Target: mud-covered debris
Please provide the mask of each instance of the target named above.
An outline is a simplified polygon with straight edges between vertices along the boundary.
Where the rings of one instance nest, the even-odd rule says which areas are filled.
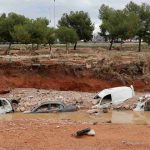
[[[21,112],[24,112],[25,111],[25,107],[21,107],[19,108]]]
[[[15,99],[17,100],[13,99],[11,100],[10,101],[13,108],[13,109],[15,113],[19,105],[20,101],[19,99]]]
[[[102,112],[104,113],[108,113],[108,108],[103,108]]]
[[[100,111],[100,109],[91,109],[93,110],[88,110],[87,113],[92,114],[99,113]]]
[[[0,89],[0,94],[5,94],[10,93],[11,90],[7,89],[2,89],[1,91]]]
[[[51,101],[58,101],[58,100],[66,104],[67,105],[75,105],[79,107],[77,108],[83,109],[87,109],[91,107],[92,105],[91,100],[92,102],[93,96],[96,94],[94,93],[80,92],[68,91],[64,91],[46,90],[38,89],[38,93],[37,90],[37,89],[30,88],[28,89],[18,88],[10,91],[10,93],[4,95],[3,97],[4,97],[7,99],[13,99],[17,100],[17,99],[21,98],[20,102],[18,106],[21,107],[25,107],[25,111],[31,110],[34,107],[41,104],[42,103],[50,100]],[[19,112],[19,109],[18,110]]]
[[[89,128],[85,128],[85,129],[80,130],[73,134],[73,136],[77,137],[81,137],[87,135],[91,136],[95,136],[96,133],[95,133],[94,129]]]
[[[113,123],[111,122],[113,121],[110,120],[106,121],[106,123]]]
[[[99,123],[97,122],[93,122],[93,125],[97,125]]]
[[[127,110],[131,109],[129,108],[131,107],[127,104],[123,106],[125,107],[124,108]]]

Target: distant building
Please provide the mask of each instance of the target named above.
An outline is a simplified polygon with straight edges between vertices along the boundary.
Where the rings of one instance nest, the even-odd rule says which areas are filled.
[[[98,34],[100,33],[97,33],[93,35],[93,37],[92,42],[96,42],[94,43],[101,42],[105,42],[104,38],[103,37]]]

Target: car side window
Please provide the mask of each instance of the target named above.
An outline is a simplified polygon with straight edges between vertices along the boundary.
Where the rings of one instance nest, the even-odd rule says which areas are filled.
[[[60,104],[60,109],[63,109],[64,107],[64,106]]]
[[[9,105],[8,104],[8,102],[4,100],[2,100],[2,102],[3,106]]]
[[[42,105],[36,109],[36,112],[47,112],[49,109],[49,104],[44,104],[46,105]]]
[[[110,93],[109,95],[107,95],[102,99],[101,104],[101,105],[105,104],[110,103],[112,102],[112,98]]]
[[[0,101],[0,107],[2,107],[3,106],[2,101],[1,99]]]
[[[50,107],[51,110],[59,110],[63,108],[63,105],[59,104],[54,104],[56,103],[50,105]]]

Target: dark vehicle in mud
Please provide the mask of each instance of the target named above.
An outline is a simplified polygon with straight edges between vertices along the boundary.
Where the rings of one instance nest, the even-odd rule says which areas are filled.
[[[50,102],[45,102],[38,106],[33,108],[31,111],[27,111],[23,113],[43,113],[58,112],[70,112],[77,111],[77,106],[73,105],[65,105],[65,104],[61,102],[57,102],[49,101]]]

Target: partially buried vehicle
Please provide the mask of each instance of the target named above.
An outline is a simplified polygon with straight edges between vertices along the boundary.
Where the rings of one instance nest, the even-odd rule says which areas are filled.
[[[150,111],[150,95],[144,95],[146,96],[139,97],[138,102],[136,106],[133,110],[136,111]]]
[[[23,113],[43,113],[58,112],[70,112],[77,111],[78,107],[74,105],[67,105],[62,102],[49,101],[47,102],[41,103],[39,106],[35,107],[30,111],[26,111]]]
[[[96,95],[94,98],[96,101],[92,101],[94,102],[92,103],[96,105],[91,108],[107,108],[111,105],[117,105],[122,103],[127,100],[131,98],[135,95],[133,86],[131,84],[131,87],[126,87],[126,86],[111,88],[102,90],[102,91],[97,94]]]
[[[8,100],[4,98],[0,98],[0,114],[11,113],[9,112],[14,112],[14,111],[11,101]]]

